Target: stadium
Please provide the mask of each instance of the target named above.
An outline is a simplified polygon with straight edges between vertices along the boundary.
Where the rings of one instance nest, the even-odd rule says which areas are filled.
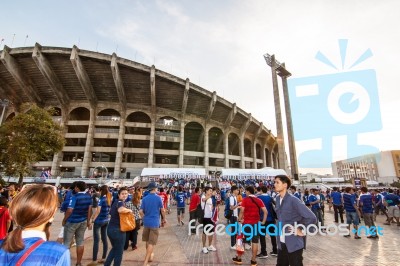
[[[71,48],[45,47],[37,44],[33,47],[11,48],[5,46],[1,52],[0,77],[0,99],[7,99],[11,102],[5,108],[3,122],[13,118],[22,103],[31,102],[43,107],[54,107],[58,113],[52,118],[63,126],[66,142],[63,151],[34,165],[34,172],[51,171],[51,175],[60,175],[64,177],[91,176],[95,167],[105,166],[112,178],[129,178],[140,174],[143,168],[205,168],[209,174],[225,168],[256,169],[267,167],[279,168],[277,138],[266,127],[241,108],[212,92],[193,84],[190,80],[177,77],[151,66],[147,66],[118,56],[83,50],[75,46]]]

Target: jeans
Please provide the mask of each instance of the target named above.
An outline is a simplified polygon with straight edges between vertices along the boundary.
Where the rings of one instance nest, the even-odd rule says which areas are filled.
[[[93,255],[92,259],[93,261],[97,261],[97,257],[99,246],[100,236],[100,232],[101,234],[101,240],[103,244],[103,248],[102,259],[105,259],[107,255],[108,248],[107,233],[107,228],[108,222],[104,222],[106,223],[94,223],[93,232]]]
[[[229,221],[229,224],[235,224],[237,221],[237,217],[232,215]],[[231,235],[231,247],[235,245],[236,243],[236,235]],[[236,229],[232,228],[231,227],[231,232]]]
[[[108,226],[107,230],[107,234],[110,241],[112,247],[110,251],[104,264],[106,266],[111,266],[112,261],[114,261],[114,266],[120,266],[122,261],[123,253],[123,248],[125,243],[126,233],[119,230],[121,229],[117,227],[112,227]]]
[[[266,234],[264,235],[260,235],[260,244],[261,246],[260,253],[264,255],[267,255],[266,244],[266,236],[268,233],[270,236],[272,248],[272,252],[276,254],[277,254],[277,246],[275,232],[275,228],[274,226],[270,226],[266,232],[262,232],[262,234]],[[275,222],[273,221],[267,221],[265,225],[267,227],[270,225],[275,225]]]
[[[319,223],[320,221],[322,227],[323,225],[324,227],[324,221],[322,211],[321,209],[312,209],[312,211],[315,215]]]
[[[285,244],[286,243],[281,243],[281,249],[278,250],[277,266],[303,266],[303,256],[302,258],[303,249],[300,249],[291,253],[289,253]]]

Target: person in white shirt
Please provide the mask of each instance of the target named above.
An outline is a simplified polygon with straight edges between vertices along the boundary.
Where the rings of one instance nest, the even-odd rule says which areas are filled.
[[[237,223],[238,215],[238,209],[240,206],[240,202],[239,204],[237,200],[237,196],[239,193],[239,188],[235,185],[231,187],[231,193],[232,193],[229,198],[230,208],[232,212],[232,215],[229,220],[229,224],[233,224]],[[232,235],[231,238],[231,249],[237,250],[236,249],[236,235]],[[231,230],[234,230],[234,228],[231,228]]]
[[[213,235],[209,235],[208,238],[208,242],[209,246],[207,248],[206,245],[206,240],[207,236],[204,232],[214,232],[215,225],[214,224],[212,220],[213,210],[213,204],[211,196],[212,198],[213,189],[210,187],[206,187],[204,191],[205,193],[201,198],[201,207],[204,211],[203,226],[202,243],[203,245],[202,252],[206,254],[210,251],[216,251],[216,248],[212,245]]]

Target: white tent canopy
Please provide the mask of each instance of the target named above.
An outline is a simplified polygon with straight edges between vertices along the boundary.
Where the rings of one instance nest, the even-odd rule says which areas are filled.
[[[191,177],[200,176],[204,176],[206,175],[205,168],[144,168],[142,171],[141,176],[172,176],[170,177],[176,176],[180,176],[184,177],[188,176]]]
[[[268,167],[260,169],[222,169],[222,173],[221,176],[225,177],[229,176],[233,176],[252,177],[250,176],[259,177],[273,177],[279,175],[287,175],[287,173],[282,169],[275,169]]]
[[[345,182],[344,178],[336,177],[332,177],[328,178],[319,178],[321,182],[325,183],[334,182],[334,183],[337,182],[335,183],[340,182]],[[318,179],[317,177],[316,180]]]

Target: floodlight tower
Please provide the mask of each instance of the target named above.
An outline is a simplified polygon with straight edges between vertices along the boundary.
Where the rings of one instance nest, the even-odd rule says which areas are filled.
[[[291,73],[285,68],[285,64],[281,63],[276,60],[274,55],[265,54],[264,57],[266,61],[267,65],[271,67],[272,75],[274,98],[275,111],[276,117],[277,135],[278,151],[279,167],[285,170],[288,168],[286,163],[285,156],[285,143],[284,139],[282,118],[280,102],[279,90],[277,76],[279,75],[282,80],[283,93],[288,137],[291,177],[298,181],[298,169],[296,152],[292,121],[291,115],[291,111],[289,99],[287,82],[287,78],[291,76]]]

